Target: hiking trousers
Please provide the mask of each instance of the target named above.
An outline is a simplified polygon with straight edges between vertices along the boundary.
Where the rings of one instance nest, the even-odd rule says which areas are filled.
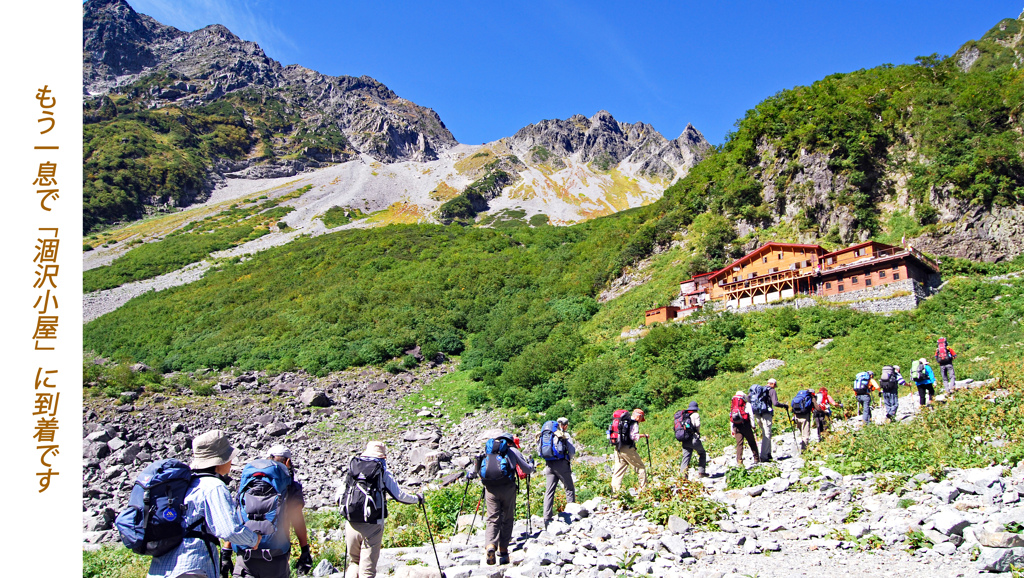
[[[760,459],[756,441],[752,429],[751,424],[749,420],[744,420],[742,423],[733,425],[734,433],[734,437],[736,441],[736,455],[737,465],[743,466],[743,444],[745,440],[748,443],[754,459],[754,463],[759,463]]]
[[[496,545],[499,553],[507,553],[513,530],[515,519],[515,509],[517,494],[517,486],[513,483],[504,483],[485,487],[486,522],[485,537],[485,546]]]
[[[794,413],[793,416],[794,424],[799,432],[800,442],[800,450],[802,451],[807,448],[810,440],[811,424],[811,412],[803,414]]]
[[[356,578],[375,578],[377,571],[377,564],[379,559],[384,532],[384,524],[353,522],[346,522],[346,542],[348,553],[348,559],[349,573],[352,573],[354,568],[358,568]]]
[[[830,410],[823,411],[821,410],[815,410],[813,413],[818,434],[819,441],[822,441],[824,434],[828,429],[831,414]]]
[[[947,395],[947,396],[951,394],[953,389],[955,386],[955,374],[953,365],[952,363],[945,365],[939,365],[941,375],[943,382],[944,391]]]
[[[694,452],[698,453],[698,470],[700,474],[705,474],[706,470],[707,454],[700,439],[694,439],[689,448],[685,443],[682,447],[681,473],[686,477]]]
[[[544,519],[545,524],[551,521],[554,515],[554,499],[558,483],[561,482],[565,490],[567,503],[575,503],[575,489],[570,464],[568,459],[555,460],[547,461],[546,478],[546,485],[543,505]]]
[[[871,402],[872,402],[870,394],[856,395],[856,400],[859,402],[861,406],[863,422],[866,424],[870,423],[871,419]]]
[[[886,415],[888,419],[895,420],[896,418],[899,405],[899,396],[898,391],[888,392],[883,391],[882,396],[886,410]]]
[[[919,405],[923,406],[935,399],[935,393],[933,383],[927,384],[917,384],[917,387],[919,395]]]
[[[757,428],[761,434],[761,442],[759,456],[760,461],[764,462],[772,460],[771,447],[773,417],[773,413],[757,414],[753,414]]]
[[[623,480],[628,471],[630,466],[636,469],[640,489],[644,488],[647,480],[647,475],[645,466],[635,447],[624,447],[615,449],[615,463],[611,483],[613,492],[620,491]]]

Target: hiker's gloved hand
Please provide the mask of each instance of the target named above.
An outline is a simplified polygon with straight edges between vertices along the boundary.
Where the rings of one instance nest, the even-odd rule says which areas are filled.
[[[229,548],[222,548],[221,553],[220,574],[221,578],[230,578],[234,569],[232,558],[232,550]]]
[[[424,497],[422,493],[417,493],[416,495],[418,502],[418,504],[423,504],[425,501]]]
[[[297,573],[300,575],[308,574],[312,569],[312,559],[309,545],[301,546],[301,553],[297,560],[296,567]]]
[[[477,473],[473,471],[467,471],[466,474],[466,478],[467,480],[471,480],[476,479],[477,475]]]

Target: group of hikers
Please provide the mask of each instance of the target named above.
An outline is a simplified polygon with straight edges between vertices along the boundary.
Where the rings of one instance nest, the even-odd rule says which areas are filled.
[[[190,466],[170,458],[152,463],[138,475],[127,506],[114,521],[125,545],[137,553],[152,556],[149,578],[227,578],[234,576],[261,578],[287,578],[290,574],[291,532],[295,534],[301,551],[295,564],[299,575],[311,572],[312,562],[304,516],[303,490],[296,478],[290,449],[276,444],[262,457],[243,466],[236,496],[231,495],[227,486],[237,453],[223,431],[213,429],[192,441],[193,459]],[[388,498],[407,504],[419,504],[426,516],[423,494],[403,492],[387,466],[387,447],[382,441],[369,441],[361,454],[351,459],[339,503],[345,521],[346,562],[359,578],[374,578],[383,540]],[[813,423],[820,439],[827,431],[832,407],[839,406],[825,388],[800,390],[788,404],[778,399],[776,378],[733,395],[729,414],[730,430],[736,441],[736,465],[743,466],[744,442],[749,446],[755,464],[773,461],[771,439],[775,408],[792,409],[791,419],[800,436],[800,450],[807,448]],[[485,559],[487,564],[508,564],[520,479],[526,479],[537,470],[533,458],[525,458],[518,437],[503,431],[487,440],[466,474],[463,504],[470,481],[479,478],[484,488],[480,500],[485,506]],[[554,520],[555,493],[559,484],[564,487],[567,503],[576,502],[571,464],[576,452],[565,416],[543,424],[537,440],[537,453],[545,462],[546,485],[543,503],[544,528]],[[648,462],[651,458],[648,434],[639,432],[646,413],[639,409],[614,411],[606,435],[615,452],[611,488],[617,494],[630,467],[636,470],[640,490],[647,485],[647,471],[636,444],[647,438]],[[858,372],[853,386],[865,423],[871,423],[871,392],[880,391],[889,421],[896,418],[899,386],[908,385],[897,365],[886,365],[877,381],[871,371]],[[687,478],[694,453],[698,454],[697,476],[706,477],[707,455],[701,439],[699,405],[692,400],[686,409],[675,412],[672,428],[682,447],[681,476]],[[921,405],[931,405],[936,377],[927,358],[913,361],[911,377],[918,390]],[[941,337],[935,355],[947,396],[955,388],[954,352]],[[755,430],[761,433],[760,447],[754,435]]]

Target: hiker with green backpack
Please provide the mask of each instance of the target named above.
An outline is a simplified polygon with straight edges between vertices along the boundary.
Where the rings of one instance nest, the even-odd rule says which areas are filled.
[[[935,380],[935,375],[927,359],[921,358],[913,362],[911,370],[911,376],[917,387],[919,395],[919,406],[930,406],[935,396],[934,386]]]

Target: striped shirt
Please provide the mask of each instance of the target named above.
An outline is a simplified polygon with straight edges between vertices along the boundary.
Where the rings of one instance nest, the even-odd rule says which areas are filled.
[[[184,499],[186,505],[185,524],[190,525],[201,519],[206,520],[202,527],[219,538],[243,546],[256,546],[258,538],[255,532],[245,527],[242,518],[236,509],[225,484],[218,478],[211,476],[202,476],[193,480]],[[172,578],[187,574],[196,574],[214,578],[219,577],[219,543],[208,546],[202,539],[186,537],[178,547],[164,555],[153,558],[147,578]]]

